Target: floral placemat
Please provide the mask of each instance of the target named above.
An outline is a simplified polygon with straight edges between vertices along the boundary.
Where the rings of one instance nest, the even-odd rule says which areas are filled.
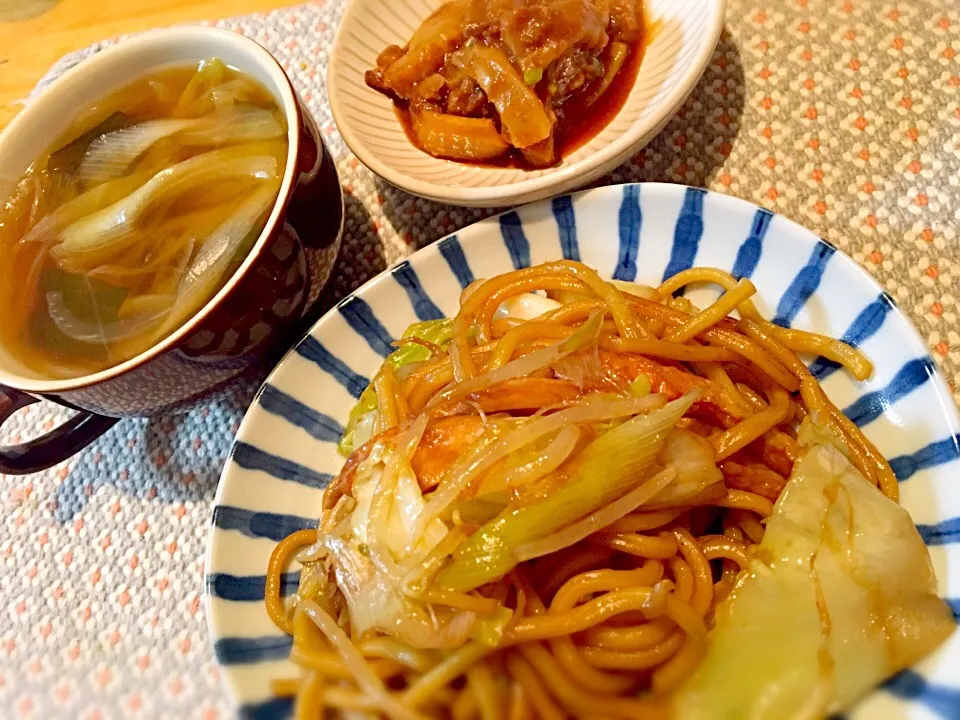
[[[726,30],[700,85],[664,131],[647,147],[601,182],[655,180],[698,185],[751,200],[804,224],[854,257],[883,285],[913,319],[959,400],[960,372],[960,5],[932,0],[895,4],[864,0],[729,0]],[[73,461],[29,477],[0,477],[0,586],[6,615],[0,627],[0,717],[229,717],[232,712],[212,658],[202,606],[203,559],[210,509],[221,466],[253,388],[179,417],[123,421]],[[436,205],[385,185],[356,161],[337,134],[324,96],[325,61],[345,0],[328,0],[291,9],[217,22],[255,38],[276,54],[313,112],[337,160],[346,194],[346,232],[334,290],[338,298],[417,248],[490,213]],[[27,440],[61,421],[67,414],[46,403],[22,411],[2,428],[2,442]],[[97,46],[64,58],[41,85],[102,47]]]

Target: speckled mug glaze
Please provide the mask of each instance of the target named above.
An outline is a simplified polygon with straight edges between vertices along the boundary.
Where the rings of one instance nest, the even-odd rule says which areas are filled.
[[[98,373],[69,380],[53,380],[37,375],[0,346],[0,423],[15,410],[42,397],[82,411],[67,424],[30,443],[0,449],[0,473],[34,472],[71,456],[122,417],[179,412],[242,379],[258,383],[288,347],[317,319],[318,299],[334,265],[343,229],[343,202],[335,166],[314,123],[279,64],[262,46],[241,35],[220,29],[196,27],[154,31],[97,54],[57,80],[0,135],[0,165],[8,174],[19,175],[69,123],[75,110],[160,66],[193,62],[214,56],[258,80],[274,95],[287,117],[289,146],[286,167],[276,203],[255,246],[223,287],[191,320],[161,342],[132,359]]]

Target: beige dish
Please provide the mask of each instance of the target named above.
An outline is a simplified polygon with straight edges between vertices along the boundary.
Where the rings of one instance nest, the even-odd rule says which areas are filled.
[[[436,201],[467,206],[503,206],[531,201],[580,187],[617,166],[652,139],[663,127],[695,87],[712,54],[722,32],[726,0],[647,0],[645,7],[648,21],[656,30],[646,50],[636,83],[620,113],[602,131],[556,166],[539,170],[471,166],[432,157],[411,145],[395,115],[389,99],[364,85],[363,72],[375,66],[376,55],[388,44],[404,45],[420,23],[441,4],[441,0],[351,0],[343,17],[330,58],[327,78],[329,99],[336,125],[349,147],[366,166],[392,184],[410,192]]]

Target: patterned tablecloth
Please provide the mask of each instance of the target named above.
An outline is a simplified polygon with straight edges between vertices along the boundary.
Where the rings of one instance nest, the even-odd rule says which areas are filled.
[[[895,5],[875,0],[729,0],[726,30],[701,83],[665,130],[645,149],[601,182],[656,180],[703,186],[751,200],[804,224],[854,257],[883,285],[914,320],[958,399],[960,372],[960,5],[952,0],[920,0]],[[0,717],[228,717],[231,712],[210,649],[202,605],[203,560],[210,509],[222,463],[253,388],[182,416],[123,421],[82,454],[61,466],[33,476],[0,478],[0,589],[5,615],[0,627]],[[323,92],[327,55],[345,0],[327,0],[269,14],[237,18],[217,23],[252,36],[276,54],[314,113],[338,161],[348,210],[343,250],[335,281],[339,297],[422,245],[489,213],[436,205],[387,186],[357,162],[337,134]],[[43,403],[21,412],[2,429],[1,442],[26,440],[61,421],[65,413]],[[92,48],[65,59],[51,71],[51,78],[99,48]]]

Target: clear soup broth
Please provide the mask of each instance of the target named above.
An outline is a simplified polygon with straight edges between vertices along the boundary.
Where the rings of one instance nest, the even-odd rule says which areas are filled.
[[[254,80],[214,58],[197,64],[162,68],[83,110],[67,131],[19,178],[0,178],[5,203],[0,208],[0,340],[21,362],[42,376],[59,379],[86,375],[114,366],[150,348],[190,319],[221,287],[256,241],[278,194],[287,155],[287,129],[284,115],[273,96]]]

